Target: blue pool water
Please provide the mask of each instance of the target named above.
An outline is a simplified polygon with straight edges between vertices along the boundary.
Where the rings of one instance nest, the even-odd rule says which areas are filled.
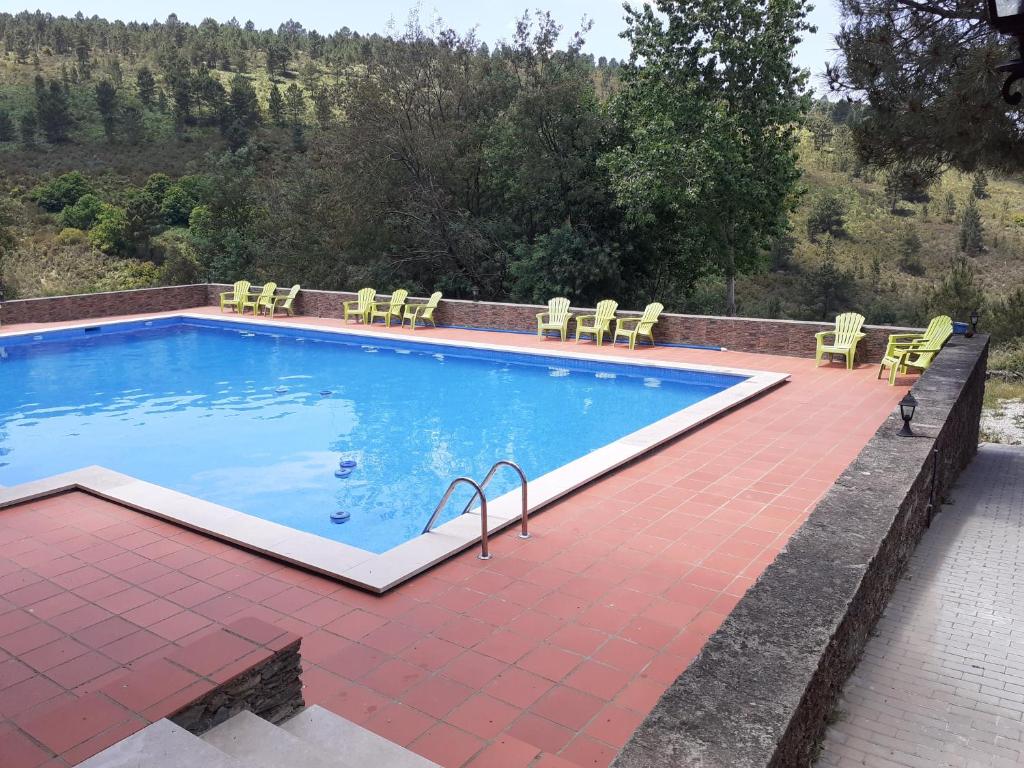
[[[495,460],[510,457],[534,478],[742,380],[735,376],[607,364],[425,344],[403,338],[392,341],[215,321],[171,318],[158,320],[0,340],[0,485],[11,485],[95,464],[270,520],[379,553],[417,535],[451,479],[461,474],[481,479]],[[510,471],[492,482],[490,498],[516,486]],[[469,493],[460,491],[439,522],[453,518],[465,504]],[[343,458],[358,462],[348,478],[333,476]],[[352,519],[341,525],[330,522],[330,514],[347,509]]]

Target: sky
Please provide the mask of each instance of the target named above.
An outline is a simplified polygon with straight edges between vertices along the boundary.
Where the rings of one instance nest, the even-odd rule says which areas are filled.
[[[174,11],[181,20],[197,23],[208,16],[224,22],[233,16],[242,22],[251,20],[260,28],[276,28],[278,24],[292,18],[308,29],[315,29],[325,34],[345,26],[361,33],[386,32],[392,22],[402,27],[417,0],[359,0],[291,0],[287,3],[258,0],[154,0],[142,3],[125,0],[43,0],[42,10],[58,15],[72,15],[79,11],[88,16],[96,15],[109,19],[148,21],[165,18]],[[625,58],[629,51],[628,44],[618,36],[625,27],[621,0],[526,0],[521,4],[490,0],[423,0],[419,4],[422,19],[427,20],[440,15],[448,26],[464,32],[476,27],[478,37],[487,43],[511,37],[516,19],[527,9],[542,8],[549,11],[568,33],[575,30],[584,16],[593,21],[593,27],[587,38],[587,50],[597,56]],[[820,0],[809,20],[819,28],[816,34],[807,36],[797,51],[796,62],[816,76],[824,72],[824,63],[834,57],[832,35],[838,30],[839,20],[833,0]],[[813,77],[812,83],[818,91],[822,90],[821,78]]]

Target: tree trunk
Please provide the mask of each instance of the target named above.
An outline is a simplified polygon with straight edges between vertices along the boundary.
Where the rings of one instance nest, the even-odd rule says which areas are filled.
[[[735,316],[736,312],[735,287],[735,274],[731,274],[727,276],[726,299],[726,311],[728,316]]]

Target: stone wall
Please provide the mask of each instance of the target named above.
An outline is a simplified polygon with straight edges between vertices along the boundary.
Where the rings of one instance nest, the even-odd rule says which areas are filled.
[[[834,327],[832,323],[687,315],[664,313],[655,329],[656,339],[669,343],[721,347],[739,351],[808,357],[813,356],[815,349],[814,333]],[[532,331],[536,329],[536,314],[547,308],[537,305],[443,299],[435,316],[438,324],[481,329]],[[343,312],[343,301],[356,298],[354,293],[302,289],[296,304],[297,312],[310,316],[340,318]],[[884,326],[866,326],[867,337],[858,346],[858,361],[877,362],[883,354],[888,335],[915,329]],[[217,304],[219,293],[231,286],[210,284],[206,303]],[[593,308],[572,308],[578,314],[593,313]],[[641,314],[623,310],[618,313],[625,316]],[[415,303],[426,298],[412,298]]]
[[[207,287],[203,284],[134,290],[5,301],[0,306],[0,324],[59,322],[122,315],[176,310],[205,305],[207,301]]]
[[[810,765],[833,707],[914,548],[945,493],[976,452],[988,346],[987,335],[954,338],[912,389],[918,403],[913,438],[896,436],[901,422],[895,414],[887,420],[753,587],[746,594],[688,669],[677,679],[618,755],[612,768],[648,768],[655,765],[709,768],[775,768]],[[836,429],[842,429],[842,414],[837,414]]]

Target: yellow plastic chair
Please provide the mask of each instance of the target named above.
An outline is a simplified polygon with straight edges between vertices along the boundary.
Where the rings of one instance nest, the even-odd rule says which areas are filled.
[[[947,315],[934,319],[926,332],[929,336],[902,346],[893,346],[890,338],[890,344],[880,369],[887,363],[890,367],[888,381],[890,385],[895,385],[895,380],[898,374],[908,372],[912,368],[921,372],[927,369],[953,333],[953,322]]]
[[[380,318],[384,320],[386,327],[390,327],[391,318],[401,318],[406,299],[408,296],[408,291],[404,289],[399,289],[393,292],[389,300],[381,302],[371,302],[368,322],[372,324],[375,319]]]
[[[568,330],[568,324],[572,316],[569,312],[570,303],[568,298],[557,297],[550,300],[548,306],[548,311],[537,313],[538,337],[543,338],[545,331],[559,331],[563,343],[566,339]]]
[[[944,343],[952,334],[952,319],[946,315],[933,317],[924,333],[893,334],[889,336],[885,353],[880,363],[876,378],[881,378],[883,372],[886,367],[892,368],[897,365],[904,352],[917,346],[927,345],[945,334]]]
[[[376,294],[375,288],[363,288],[358,291],[356,300],[350,300],[343,303],[344,320],[347,322],[351,316],[364,323],[368,323],[368,317],[372,307]]]
[[[292,286],[288,293],[284,295],[277,295],[273,296],[268,299],[262,296],[258,300],[257,312],[265,310],[271,318],[275,315],[275,311],[282,310],[286,312],[289,316],[293,315],[293,303],[300,290],[300,285],[297,284]]]
[[[426,303],[422,304],[411,305],[407,304],[404,309],[402,320],[402,326],[404,327],[406,320],[410,321],[411,329],[415,331],[417,321],[428,322],[436,328],[436,326],[433,316],[442,297],[442,292],[436,292],[431,295]]]
[[[230,307],[234,311],[238,311],[243,301],[247,298],[251,287],[251,283],[245,280],[241,280],[234,283],[232,290],[220,293],[220,309],[223,313],[226,307]]]
[[[815,333],[816,343],[815,359],[817,368],[824,354],[828,354],[831,360],[832,356],[839,354],[845,357],[847,370],[853,370],[857,344],[866,334],[861,331],[865,318],[858,313],[851,312],[841,314],[836,317],[834,330]],[[825,343],[828,336],[832,337],[831,343]]]
[[[278,285],[274,282],[269,282],[264,285],[259,294],[250,292],[240,305],[240,313],[244,314],[246,309],[252,308],[255,316],[259,307],[273,301]]]
[[[576,344],[580,341],[581,334],[589,334],[593,336],[597,346],[601,346],[605,333],[610,333],[612,320],[614,320],[618,304],[613,300],[601,300],[596,306],[596,314],[576,317]]]
[[[616,323],[613,344],[617,343],[620,336],[626,339],[630,350],[634,350],[638,338],[642,337],[648,339],[654,347],[653,327],[658,321],[660,314],[664,308],[661,303],[654,302],[647,305],[641,317],[635,317],[617,318]]]

